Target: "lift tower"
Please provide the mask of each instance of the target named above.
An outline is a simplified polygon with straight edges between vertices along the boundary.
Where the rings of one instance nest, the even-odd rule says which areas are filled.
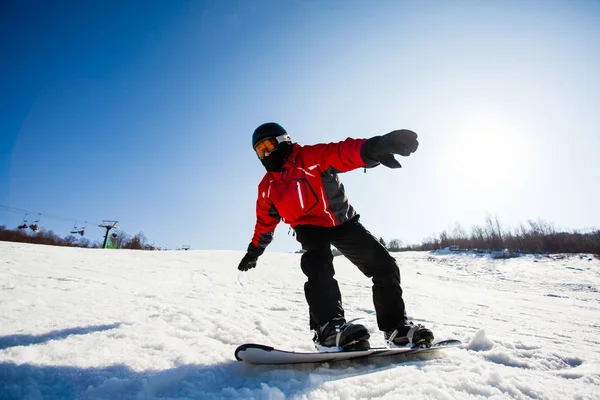
[[[103,220],[99,227],[104,228],[106,229],[106,233],[104,241],[102,248],[105,249],[107,245],[108,238],[110,230],[112,229],[116,229],[120,228],[116,225],[119,221],[113,221]]]

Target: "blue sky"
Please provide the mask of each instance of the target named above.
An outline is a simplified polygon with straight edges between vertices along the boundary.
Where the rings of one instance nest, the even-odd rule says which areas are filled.
[[[76,221],[90,221],[87,237],[99,241],[103,231],[90,223],[113,218],[130,235],[142,231],[155,244],[174,248],[187,243],[196,249],[245,249],[253,233],[256,186],[265,172],[251,150],[250,137],[256,125],[276,120],[301,144],[336,141],[349,137],[369,137],[405,127],[418,132],[421,145],[417,153],[402,161],[402,170],[377,169],[347,173],[342,177],[350,200],[374,235],[416,243],[459,222],[466,228],[483,223],[487,213],[494,214],[508,227],[540,217],[568,230],[600,226],[600,138],[598,133],[600,102],[600,1],[232,1],[107,1],[8,1],[0,7],[0,205],[41,212],[40,226],[65,236]],[[299,246],[282,223],[269,250],[294,252]],[[24,214],[0,209],[0,225],[17,226]]]

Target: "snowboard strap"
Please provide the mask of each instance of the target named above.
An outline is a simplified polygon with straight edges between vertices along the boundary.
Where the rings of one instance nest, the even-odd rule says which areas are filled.
[[[395,329],[390,335],[387,340],[389,343],[393,343],[393,341],[397,335],[399,333],[397,329]]]
[[[336,328],[337,335],[336,336],[336,347],[340,348],[340,343],[341,333],[344,327],[349,324],[362,318],[356,318],[349,321],[348,321],[341,325],[337,327]]]
[[[407,339],[408,337],[409,343],[413,343],[414,332],[415,333],[418,328],[419,330],[420,325],[416,325],[412,327],[411,327],[407,333],[406,335]],[[388,339],[388,342],[393,343],[394,338],[398,335],[399,331],[396,328],[390,335]]]
[[[413,343],[413,341],[414,333],[415,333],[418,328],[419,330],[419,325],[415,325],[410,329],[409,330],[407,334],[407,338],[409,339],[409,343]]]

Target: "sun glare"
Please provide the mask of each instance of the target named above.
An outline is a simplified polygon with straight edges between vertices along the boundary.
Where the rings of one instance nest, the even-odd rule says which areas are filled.
[[[496,118],[489,118],[479,117],[479,118],[468,121],[461,130],[458,159],[460,168],[459,172],[463,178],[480,181],[488,180],[500,182],[510,179],[514,167],[515,149],[514,130],[507,123]]]

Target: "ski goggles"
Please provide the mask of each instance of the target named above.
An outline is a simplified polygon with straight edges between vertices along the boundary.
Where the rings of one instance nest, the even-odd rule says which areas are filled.
[[[254,147],[254,149],[260,159],[262,160],[276,150],[278,145],[281,143],[291,141],[289,135],[285,134],[276,137],[272,137],[266,138],[258,142]]]

